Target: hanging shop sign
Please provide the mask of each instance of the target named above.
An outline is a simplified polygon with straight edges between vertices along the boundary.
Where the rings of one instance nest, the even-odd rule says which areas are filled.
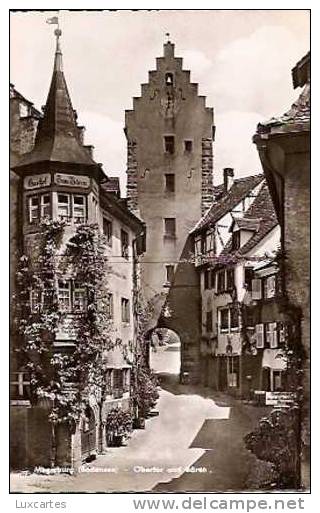
[[[293,393],[289,392],[266,392],[266,405],[269,406],[273,406],[283,408],[287,408],[291,406],[294,402],[295,397]]]
[[[88,176],[82,175],[77,175],[59,174],[55,174],[54,179],[55,183],[58,185],[70,187],[74,187],[89,188],[90,186],[90,179]]]
[[[51,184],[51,177],[50,173],[45,173],[43,174],[36,175],[25,177],[24,180],[24,189],[29,190],[31,190],[48,186]]]

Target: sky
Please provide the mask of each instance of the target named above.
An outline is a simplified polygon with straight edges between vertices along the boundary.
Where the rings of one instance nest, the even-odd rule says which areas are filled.
[[[123,130],[125,109],[132,109],[132,96],[140,96],[140,84],[147,81],[149,70],[155,69],[155,58],[162,55],[167,31],[175,47],[175,56],[183,58],[183,68],[191,70],[191,81],[199,83],[199,94],[207,96],[206,104],[215,110],[216,139],[214,145],[214,184],[221,183],[223,167],[234,167],[236,177],[262,172],[257,150],[252,142],[257,123],[285,112],[299,95],[299,90],[292,90],[291,69],[309,49],[309,10],[183,10],[137,11],[119,10],[115,12],[84,11],[80,12],[60,11],[59,17],[62,34],[61,40],[65,75],[73,105],[77,111],[79,124],[86,125],[86,143],[95,146],[94,159],[102,164],[106,173],[111,176],[119,176],[124,194],[126,178],[126,140]],[[11,14],[10,31],[10,78],[16,89],[40,109],[45,103],[51,79],[55,45],[54,25],[46,24],[46,19],[57,13],[51,12],[30,11]]]

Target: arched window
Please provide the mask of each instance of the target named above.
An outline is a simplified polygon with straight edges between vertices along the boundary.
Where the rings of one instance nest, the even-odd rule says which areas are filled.
[[[173,73],[166,73],[165,78],[166,85],[173,85]]]

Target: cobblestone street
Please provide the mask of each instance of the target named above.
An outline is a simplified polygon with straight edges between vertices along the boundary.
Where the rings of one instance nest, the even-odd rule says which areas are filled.
[[[242,489],[254,457],[247,452],[242,441],[243,434],[251,429],[252,422],[249,416],[245,414],[240,405],[229,406],[230,400],[221,395],[216,401],[210,397],[208,389],[198,390],[194,387],[179,385],[177,373],[162,373],[165,367],[175,372],[179,367],[179,348],[169,346],[152,355],[152,365],[158,373],[161,385],[160,397],[157,407],[160,415],[147,420],[145,430],[136,430],[126,446],[119,448],[109,448],[105,455],[101,455],[93,462],[85,465],[80,473],[76,476],[59,475],[55,476],[12,474],[12,491],[35,492],[74,492],[85,491],[89,492],[162,491],[205,491]]]

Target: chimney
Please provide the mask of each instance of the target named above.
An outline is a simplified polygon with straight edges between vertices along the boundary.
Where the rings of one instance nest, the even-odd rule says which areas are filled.
[[[224,185],[224,189],[226,193],[232,187],[234,180],[234,169],[232,168],[224,168],[223,171]]]

